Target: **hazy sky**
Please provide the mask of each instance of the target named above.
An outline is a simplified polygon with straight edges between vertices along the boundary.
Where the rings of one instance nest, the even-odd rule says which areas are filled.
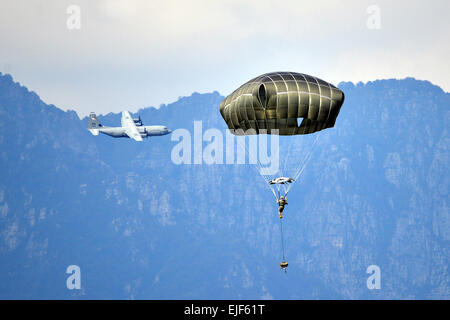
[[[402,78],[410,76],[432,82],[450,92],[450,18],[450,0],[410,1],[346,0],[330,1],[200,0],[173,1],[169,0],[0,0],[0,72],[9,73],[19,82],[39,94],[44,101],[65,109],[73,109],[83,116],[92,111],[99,113],[116,112],[126,109],[134,112],[139,108],[172,102],[195,91],[203,93],[217,90],[224,96],[251,78],[269,71],[292,71],[310,74],[337,85],[341,81],[368,81],[384,78]],[[67,12],[72,4],[80,9],[79,20],[76,11]],[[75,28],[80,20],[80,29],[69,29],[68,24]]]

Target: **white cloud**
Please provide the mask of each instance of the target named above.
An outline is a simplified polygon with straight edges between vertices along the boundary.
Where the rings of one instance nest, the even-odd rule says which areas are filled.
[[[288,70],[312,74],[334,83],[344,80],[365,81],[383,78],[412,76],[434,82],[448,91],[450,86],[448,57],[450,53],[448,38],[450,23],[446,16],[449,6],[448,1],[376,1],[381,11],[381,29],[369,30],[366,25],[368,7],[374,3],[370,1],[301,1],[237,0],[223,1],[201,0],[182,1],[168,0],[35,0],[17,0],[0,3],[0,39],[2,46],[0,53],[0,71],[7,70],[19,81],[35,91],[47,102],[64,108],[74,108],[81,113],[117,111],[124,109],[135,110],[141,107],[173,101],[179,96],[188,95],[194,91],[206,92],[217,90],[225,95],[250,78],[267,71]],[[75,3],[81,8],[82,30],[67,30],[66,25],[66,7]]]

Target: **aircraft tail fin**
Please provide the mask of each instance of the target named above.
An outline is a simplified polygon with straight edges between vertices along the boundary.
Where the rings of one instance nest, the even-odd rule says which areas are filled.
[[[88,130],[94,135],[98,135],[99,134],[99,130],[98,130],[101,126],[97,117],[95,113],[91,112],[89,116],[88,126]]]

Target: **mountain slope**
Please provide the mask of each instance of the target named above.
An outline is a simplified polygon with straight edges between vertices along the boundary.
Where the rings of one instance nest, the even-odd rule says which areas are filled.
[[[290,265],[287,275],[279,271],[280,237],[275,202],[263,182],[248,165],[175,165],[171,159],[171,151],[177,143],[168,136],[152,138],[142,143],[102,136],[94,137],[86,130],[87,118],[79,120],[74,111],[64,112],[52,105],[47,105],[34,93],[14,82],[9,75],[0,75],[0,155],[2,167],[0,175],[0,298],[224,299],[381,298],[450,298],[449,260],[450,222],[448,206],[449,182],[449,94],[428,82],[409,78],[402,80],[380,80],[364,84],[340,83],[346,99],[334,128],[323,133],[312,160],[291,193],[285,215],[286,254]],[[144,108],[138,112],[146,124],[166,124],[170,129],[186,128],[194,137],[193,120],[201,121],[204,133],[208,128],[226,129],[217,108],[223,97],[215,92],[208,94],[194,94],[162,108]],[[73,264],[81,267],[82,290],[66,289],[66,267]],[[368,290],[366,268],[371,265],[379,265],[382,275],[381,290]],[[106,125],[117,125],[121,115],[109,114],[98,118]]]

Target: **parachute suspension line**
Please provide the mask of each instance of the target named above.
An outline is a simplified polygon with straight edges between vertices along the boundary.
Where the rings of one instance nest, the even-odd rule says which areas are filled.
[[[256,163],[258,167],[258,174],[268,183],[270,181],[268,177],[267,179],[266,176],[261,174],[263,167],[259,160],[258,156],[256,156]],[[246,149],[246,151],[249,157],[249,163],[250,161],[250,153],[247,144],[244,144]]]
[[[318,132],[309,151],[306,155],[304,159],[300,162],[295,171],[295,179],[297,179],[300,175],[300,174],[306,166],[306,165],[310,158],[314,150],[316,144],[318,140],[320,133],[321,132]]]
[[[305,159],[304,164],[299,172],[296,174],[295,179],[297,180],[302,173],[306,167],[310,160],[316,145],[317,145],[318,139],[320,135],[320,132],[319,132],[316,137],[314,141],[313,145],[309,153]]]
[[[284,194],[284,195],[286,198],[288,186],[286,185],[282,185],[283,190]]]
[[[285,195],[287,195],[295,182],[297,181],[301,174],[304,170],[309,162],[311,158],[311,156],[314,150],[318,140],[320,133],[319,131],[318,134],[317,134],[312,147],[308,154],[306,155],[304,161],[300,163],[299,167],[296,170],[296,172],[294,178],[294,183],[291,183],[288,187]]]
[[[291,153],[291,149],[293,149],[289,146],[287,149],[286,158],[285,156],[285,161],[283,161],[282,166],[279,171],[280,171],[282,177],[283,176],[290,176],[287,173],[288,169],[287,171],[288,164],[287,166],[288,162],[287,159],[290,159]],[[289,143],[292,144],[292,143],[293,142]]]
[[[272,192],[274,195],[277,200],[278,198],[274,190],[274,189],[269,186],[269,188]]]
[[[290,171],[288,167],[289,167],[288,162],[289,162],[288,159],[290,159],[294,143],[294,142],[291,141],[287,147],[287,152],[285,158],[284,156],[284,161],[282,161],[282,165],[279,170],[279,174],[280,173],[278,176],[286,177],[290,177],[292,176]],[[287,185],[282,185],[283,193],[285,197],[286,195]]]
[[[275,197],[276,198],[278,199],[274,189],[270,187],[269,181],[270,183],[270,178],[267,178],[263,175],[261,173],[262,167],[263,169],[262,165],[259,160],[258,157],[256,157],[257,163],[256,162],[257,168],[252,165],[253,169],[257,171],[258,175],[259,175],[263,178],[266,183],[265,183],[267,186],[271,191]],[[237,139],[238,143],[237,143],[241,148],[241,149],[245,151],[245,154],[249,156],[249,160],[250,159],[250,155],[249,152],[248,147],[245,141],[245,135],[244,138],[244,142],[243,140],[244,148],[242,146],[242,142],[241,144],[240,139]]]

